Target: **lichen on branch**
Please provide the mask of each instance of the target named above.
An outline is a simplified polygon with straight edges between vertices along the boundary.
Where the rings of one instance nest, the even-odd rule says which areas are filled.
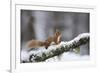
[[[49,47],[48,48],[48,49],[41,52],[36,52],[35,54],[35,52],[31,54],[29,58],[29,62],[41,62],[46,60],[55,56],[57,56],[63,53],[69,51],[72,47],[72,49],[78,47],[87,43],[88,42],[89,42],[90,35],[88,34],[90,33],[83,33],[77,36],[77,37],[70,41],[65,42],[67,41],[63,42],[59,43],[61,44],[56,45],[52,45]]]

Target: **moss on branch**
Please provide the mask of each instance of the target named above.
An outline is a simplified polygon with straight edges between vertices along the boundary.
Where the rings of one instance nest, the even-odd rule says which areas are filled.
[[[88,42],[89,42],[90,35],[88,34],[90,33],[84,33],[77,36],[77,37],[70,41],[61,43],[58,45],[54,45],[56,46],[52,45],[46,50],[42,52],[36,53],[31,54],[29,60],[29,62],[39,62],[44,61],[55,56],[57,56],[63,53],[68,51],[72,48],[76,48],[87,43]]]

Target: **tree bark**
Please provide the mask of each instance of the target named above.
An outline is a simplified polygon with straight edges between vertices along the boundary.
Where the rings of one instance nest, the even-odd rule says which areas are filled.
[[[74,49],[78,47],[87,43],[88,42],[89,42],[90,35],[88,34],[90,33],[83,33],[77,36],[77,37],[70,41],[66,42],[61,42],[60,44],[56,45],[51,45],[48,49],[41,52],[34,53],[30,55],[29,62],[41,62],[46,60],[55,56],[57,56],[65,52],[69,51],[69,50],[74,48]]]

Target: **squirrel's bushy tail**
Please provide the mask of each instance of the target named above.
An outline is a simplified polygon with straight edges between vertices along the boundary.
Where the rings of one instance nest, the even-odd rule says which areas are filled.
[[[29,49],[30,48],[38,48],[44,46],[45,46],[45,42],[36,40],[30,40],[27,45]]]

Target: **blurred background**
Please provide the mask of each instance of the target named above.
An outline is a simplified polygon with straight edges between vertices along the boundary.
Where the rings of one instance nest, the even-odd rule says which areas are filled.
[[[28,49],[25,46],[25,45],[29,40],[34,39],[41,40],[45,40],[50,36],[51,36],[55,33],[56,29],[60,31],[62,33],[62,37],[61,40],[64,41],[69,41],[76,37],[77,36],[82,33],[88,33],[89,31],[89,13],[85,13],[71,12],[63,12],[49,11],[29,10],[21,10],[21,50],[23,50]],[[79,54],[82,55],[89,55],[89,42],[88,44],[80,46],[80,50]]]

